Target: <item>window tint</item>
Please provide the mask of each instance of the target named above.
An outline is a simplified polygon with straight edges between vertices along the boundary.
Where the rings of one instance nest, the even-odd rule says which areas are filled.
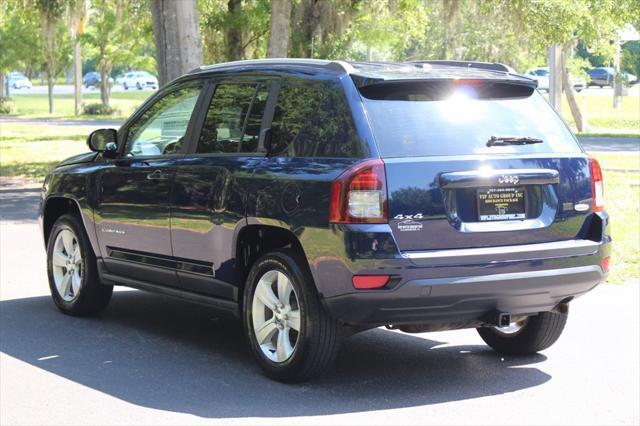
[[[271,129],[271,136],[270,151],[272,155],[295,157],[358,157],[363,155],[362,146],[355,130],[350,110],[340,86],[334,83],[321,83],[312,85],[301,86],[283,85],[279,92]]]
[[[201,89],[201,83],[195,86],[185,87],[169,93],[156,102],[147,110],[143,114],[133,126],[129,129],[127,145],[124,153],[129,156],[174,154],[179,151],[184,141],[184,137],[194,108]]]
[[[379,99],[365,99],[365,107],[369,116],[380,153],[385,158],[414,156],[488,154],[579,152],[579,148],[574,138],[562,121],[539,93],[535,91],[529,96],[497,99],[475,97],[472,90],[462,90],[455,92],[447,98],[431,97],[424,87],[416,85],[420,92],[412,95],[402,92],[400,97],[389,97],[393,100]],[[486,147],[491,136],[525,136],[542,139],[542,143],[535,144]]]
[[[197,151],[199,153],[235,153],[240,152],[247,153],[256,152],[258,144],[262,119],[268,95],[268,86],[264,84],[229,84],[225,83],[217,86],[206,116],[205,122],[200,136]]]

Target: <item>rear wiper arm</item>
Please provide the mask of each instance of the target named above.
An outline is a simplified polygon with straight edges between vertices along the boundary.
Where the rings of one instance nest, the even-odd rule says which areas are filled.
[[[496,146],[517,145],[523,145],[530,144],[543,143],[542,139],[530,137],[502,136],[491,136],[485,145],[488,147]]]

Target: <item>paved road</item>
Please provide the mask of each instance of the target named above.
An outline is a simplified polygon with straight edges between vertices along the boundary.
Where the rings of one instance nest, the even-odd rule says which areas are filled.
[[[0,360],[0,424],[384,424],[639,424],[640,416],[639,284],[602,286],[572,304],[571,317],[561,341],[543,353],[523,358],[501,357],[487,348],[473,330],[410,335],[378,329],[357,335],[346,342],[333,372],[317,382],[291,386],[271,382],[261,375],[246,348],[237,323],[218,318],[209,309],[137,291],[118,291],[102,317],[81,320],[59,314],[48,297],[44,254],[36,223],[38,187],[24,187],[5,180],[0,190]]]
[[[626,138],[586,136],[579,136],[578,138],[585,150],[590,151],[640,151],[640,138]]]
[[[34,94],[47,94],[48,90],[47,86],[35,85],[31,88],[11,89],[11,95]],[[74,93],[74,89],[73,85],[56,85],[54,88],[54,95],[59,95],[64,94],[68,95]],[[125,92],[124,88],[120,85],[114,85],[112,88],[112,93]],[[83,87],[83,93],[100,93],[99,88],[90,88],[88,89]],[[145,88],[140,91],[148,92],[150,93],[156,91],[149,88]],[[137,89],[130,89],[129,92],[137,92]]]
[[[73,127],[80,127],[103,128],[101,127],[119,128],[123,121],[121,120],[110,120],[100,119],[96,120],[86,119],[80,119],[76,120],[72,119],[46,118],[38,118],[34,119],[26,118],[20,118],[5,116],[0,118],[0,123],[12,123],[31,126],[50,126]]]

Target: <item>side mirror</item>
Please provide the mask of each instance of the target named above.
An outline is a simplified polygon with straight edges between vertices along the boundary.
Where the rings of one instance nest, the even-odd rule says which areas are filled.
[[[92,151],[104,153],[109,156],[114,156],[117,152],[117,131],[114,129],[99,129],[92,132],[87,139],[87,145]]]

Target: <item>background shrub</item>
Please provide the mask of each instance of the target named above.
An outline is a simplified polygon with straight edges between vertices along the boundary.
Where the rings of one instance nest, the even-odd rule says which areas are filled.
[[[8,114],[12,113],[15,109],[15,105],[13,99],[9,97],[0,97],[0,114]]]
[[[101,103],[93,103],[83,106],[83,114],[88,115],[113,115],[120,112],[118,109],[109,105],[105,105]]]

